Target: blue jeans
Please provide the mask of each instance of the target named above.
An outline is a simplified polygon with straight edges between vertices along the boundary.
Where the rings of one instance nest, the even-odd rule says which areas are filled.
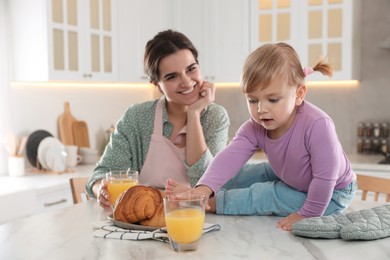
[[[302,192],[294,189],[286,184],[277,177],[268,163],[261,163],[259,164],[247,164],[240,170],[236,176],[231,179],[217,192],[216,201],[216,214],[227,215],[268,215],[287,216],[292,213],[297,212],[303,205],[307,196],[307,192]],[[352,201],[354,197],[358,182],[354,181],[345,188],[338,190],[334,190],[331,200],[324,214],[328,215],[342,211],[347,208]]]

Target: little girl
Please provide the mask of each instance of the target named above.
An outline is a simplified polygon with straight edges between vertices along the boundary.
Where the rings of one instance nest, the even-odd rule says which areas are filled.
[[[275,215],[285,217],[278,221],[278,226],[284,230],[291,230],[292,224],[303,218],[326,215],[342,211],[351,203],[356,190],[356,177],[338,139],[333,121],[324,111],[304,100],[306,92],[305,77],[315,71],[331,77],[334,69],[322,59],[312,68],[302,68],[298,55],[292,47],[284,43],[263,45],[249,55],[244,65],[241,86],[246,96],[248,108],[251,118],[240,127],[231,143],[215,157],[196,186],[195,191],[212,197],[208,208],[218,214],[235,215]],[[260,147],[265,152],[269,163],[244,165]],[[166,187],[168,193],[182,189],[181,185],[173,180],[167,180]]]

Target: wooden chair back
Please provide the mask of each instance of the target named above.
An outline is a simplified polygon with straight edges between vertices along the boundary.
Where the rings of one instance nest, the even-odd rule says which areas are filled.
[[[376,177],[357,174],[358,189],[363,191],[362,192],[362,199],[364,202],[367,198],[368,191],[369,192],[373,192],[374,194],[374,201],[378,201],[379,197],[379,194],[385,194],[386,196],[386,202],[390,202],[390,179]]]
[[[90,199],[85,190],[85,186],[89,178],[87,177],[76,177],[74,178],[70,178],[70,184],[73,201],[74,204],[81,203],[85,201]]]

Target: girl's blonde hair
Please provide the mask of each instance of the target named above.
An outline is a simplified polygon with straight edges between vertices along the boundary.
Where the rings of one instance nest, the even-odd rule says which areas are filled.
[[[256,90],[265,88],[278,77],[284,77],[286,81],[290,86],[297,85],[303,85],[304,83],[305,75],[302,68],[299,57],[295,50],[289,45],[285,43],[279,43],[275,44],[265,44],[253,51],[247,58],[244,65],[241,81],[241,87],[245,94]],[[327,76],[331,77],[333,73],[333,67],[322,57],[313,68],[313,71],[318,71]]]

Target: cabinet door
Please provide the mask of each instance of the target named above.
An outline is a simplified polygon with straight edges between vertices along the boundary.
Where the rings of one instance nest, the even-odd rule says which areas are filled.
[[[118,0],[118,31],[120,32],[119,37],[119,73],[120,81],[141,82],[148,82],[148,79],[143,70],[143,61],[145,46],[148,40],[152,39],[158,32],[168,29],[168,25],[169,17],[167,11],[169,7],[166,0]]]
[[[224,82],[229,81],[239,81],[242,65],[249,51],[248,44],[248,29],[249,25],[248,8],[248,1],[236,0],[204,0],[200,1],[182,0],[172,0],[171,3],[173,12],[172,19],[172,27],[177,30],[185,34],[194,44],[198,50],[200,66],[205,80]]]
[[[242,69],[245,60],[249,53],[249,39],[250,17],[248,13],[249,7],[249,1],[245,0],[217,0],[213,1],[206,1],[215,6],[209,10],[213,10],[210,16],[211,22],[210,24],[211,34],[207,36],[209,40],[210,49],[209,52],[210,58],[209,62],[212,69],[212,73],[215,77],[215,81],[220,82],[239,82]]]
[[[117,25],[115,21],[116,13],[114,12],[116,9],[116,0],[90,0],[88,8],[82,13],[87,14],[86,28],[85,35],[84,44],[81,49],[85,56],[82,60],[84,63],[82,73],[82,77],[90,78],[95,81],[117,80],[117,74],[116,62],[117,52],[116,29]]]
[[[347,0],[309,0],[304,8],[305,12],[303,24],[306,24],[304,32],[304,38],[305,42],[304,49],[301,50],[301,57],[303,64],[314,66],[319,56],[327,56],[329,60],[334,66],[334,79],[355,79],[359,77],[355,73],[357,64],[353,60],[353,49],[357,47],[353,41],[353,13],[353,2],[357,3],[357,1]],[[318,74],[314,74],[312,79],[320,79]]]
[[[252,51],[264,44],[269,43],[284,42],[293,46],[294,48],[299,49],[299,39],[297,29],[300,23],[298,13],[293,1],[287,0],[280,1],[272,0],[252,0],[250,8],[251,10],[251,29],[250,42]]]
[[[207,38],[210,36],[210,27],[215,26],[210,21],[210,16],[212,5],[206,0],[200,0],[196,1],[188,0],[171,0],[170,3],[172,12],[171,21],[173,29],[186,35],[194,45],[198,52],[198,60],[203,76],[207,80],[213,80],[214,78],[212,65],[210,67],[210,45],[211,39]]]
[[[117,79],[116,56],[117,47],[116,36],[116,24],[113,18],[116,7],[116,0],[94,0],[88,1],[66,0],[50,0],[48,9],[49,15],[49,35],[48,39],[50,48],[49,52],[50,62],[50,79],[65,80],[91,80],[96,81],[113,80]]]
[[[358,40],[354,40],[356,30],[355,29],[359,5],[359,1],[345,0],[314,0],[302,1],[280,0],[251,0],[251,51],[255,50],[258,46],[267,43],[285,42],[293,46],[299,55],[301,59],[302,66],[314,66],[320,56],[326,56],[333,65],[335,70],[334,79],[346,80],[358,78],[358,58],[357,51],[359,47]],[[327,80],[328,78],[317,73],[310,76],[310,80]]]
[[[79,51],[82,44],[82,23],[77,15],[83,10],[80,5],[80,1],[72,0],[63,1],[61,0],[52,0],[48,2],[48,23],[49,61],[50,59],[49,66],[50,70],[49,75],[50,79],[65,80],[63,79],[75,80],[79,80],[80,76],[80,72],[82,69],[80,55],[83,53]]]
[[[37,194],[37,198],[36,213],[38,213],[47,211],[55,209],[61,208],[72,205],[73,203],[72,197],[69,185],[65,185],[67,186],[59,187],[53,187],[48,189],[44,191],[38,191]]]

